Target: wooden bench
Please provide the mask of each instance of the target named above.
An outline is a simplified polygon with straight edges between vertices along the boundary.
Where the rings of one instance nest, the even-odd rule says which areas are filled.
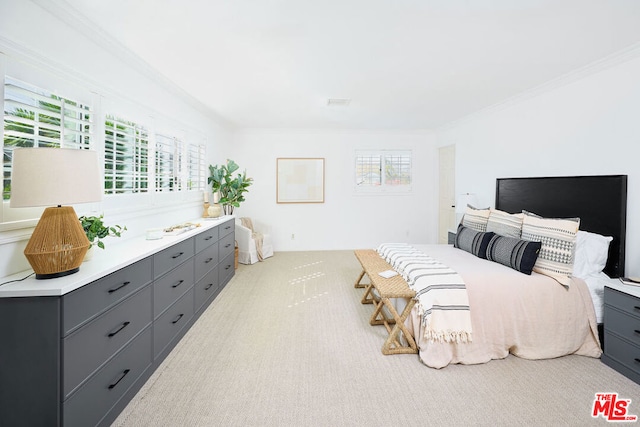
[[[388,278],[381,277],[378,273],[393,269],[375,250],[368,249],[366,250],[355,250],[354,252],[363,269],[354,286],[356,288],[366,288],[361,301],[364,304],[374,304],[375,309],[370,319],[370,325],[384,325],[389,334],[382,347],[382,354],[406,354],[417,353],[418,349],[415,340],[404,324],[416,301],[415,298],[416,294],[408,285],[404,279],[399,275]],[[391,299],[395,298],[402,298],[407,302],[405,307],[399,315]],[[368,284],[361,283],[365,275],[370,279]],[[384,307],[392,317],[385,315]],[[401,332],[407,344],[402,342]]]

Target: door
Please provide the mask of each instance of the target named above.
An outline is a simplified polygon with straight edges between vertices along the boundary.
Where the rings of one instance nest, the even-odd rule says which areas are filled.
[[[438,244],[448,244],[448,232],[456,230],[455,197],[455,145],[450,145],[439,148],[439,216],[438,239]]]

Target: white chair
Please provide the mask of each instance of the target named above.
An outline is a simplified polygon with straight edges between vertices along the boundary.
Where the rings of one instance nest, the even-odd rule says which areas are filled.
[[[259,261],[258,253],[255,240],[253,238],[252,230],[242,225],[242,222],[240,218],[235,218],[235,230],[238,247],[238,262],[244,264],[253,264]],[[264,259],[273,256],[273,248],[270,233],[270,227],[264,225],[257,221],[252,220],[253,228],[253,232],[261,233],[263,237],[262,246],[262,258]]]

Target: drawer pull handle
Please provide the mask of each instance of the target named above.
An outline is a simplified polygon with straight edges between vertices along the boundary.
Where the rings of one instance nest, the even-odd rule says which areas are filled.
[[[638,329],[634,330],[634,331],[636,334],[640,334],[640,330],[636,330]]]
[[[207,236],[202,240],[209,240],[213,238],[213,236]]]
[[[639,363],[640,363],[640,359],[638,358],[634,358],[635,361]]]
[[[229,263],[226,267],[225,265],[225,270],[228,270],[231,266]]]
[[[227,226],[226,225],[225,230],[229,230],[231,227],[232,226]]]
[[[178,258],[184,254],[184,252],[180,252],[172,256],[172,259],[174,259]]]
[[[117,291],[126,286],[130,284],[130,281],[125,281],[119,286],[115,288],[110,289],[109,288],[108,293],[112,293]]]
[[[176,288],[181,285],[184,281],[185,280],[179,280],[176,284],[172,285],[172,288]]]
[[[223,247],[227,248],[231,246],[231,244],[229,243],[227,244]]]
[[[213,285],[213,283],[211,283],[207,285],[204,289],[206,291],[210,289]]]
[[[175,324],[185,315],[183,314],[179,314],[177,318],[171,322],[173,323],[171,324]]]
[[[205,263],[208,263],[212,261],[214,259],[212,258],[207,258],[209,259],[205,260]]]
[[[116,330],[108,334],[109,339],[117,334],[130,324],[130,322],[128,321],[126,322],[125,322]]]
[[[123,372],[116,382],[109,385],[108,388],[110,390],[116,387],[121,380],[130,372],[130,369],[127,369],[123,371]]]
[[[638,306],[634,306],[635,311],[636,310],[640,310],[640,307]]]

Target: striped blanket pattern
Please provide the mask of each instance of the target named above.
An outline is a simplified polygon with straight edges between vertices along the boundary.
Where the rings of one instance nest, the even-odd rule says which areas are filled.
[[[382,257],[401,275],[411,288],[416,291],[417,305],[420,312],[425,339],[431,342],[448,342],[463,343],[472,341],[472,332],[469,303],[465,284],[460,275],[450,268],[433,258],[407,244],[397,243],[388,243],[380,245],[377,249],[378,254]]]

